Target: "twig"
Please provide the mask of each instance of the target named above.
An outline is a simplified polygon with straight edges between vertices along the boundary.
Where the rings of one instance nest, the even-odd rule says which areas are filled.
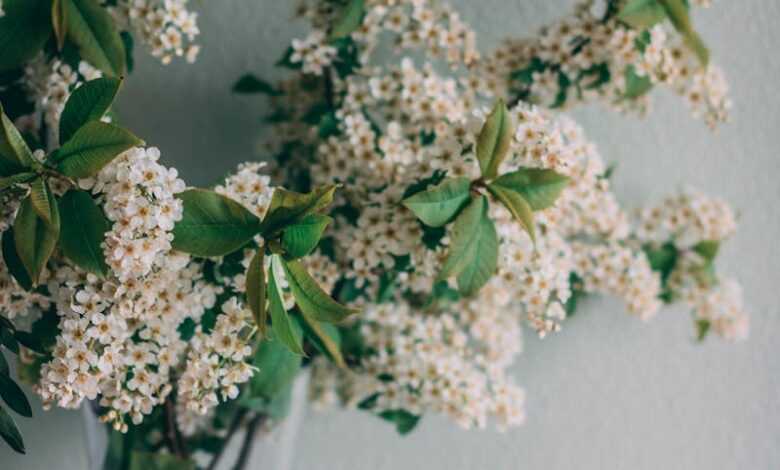
[[[183,446],[177,429],[174,404],[172,400],[168,399],[165,403],[165,431],[166,439],[169,445],[171,452],[179,457],[184,459],[187,458],[187,454]]]
[[[230,440],[240,427],[244,417],[247,412],[246,408],[239,408],[231,423],[227,434],[223,440],[220,448],[214,456],[206,470],[215,470],[220,459],[224,453]]]
[[[234,467],[234,470],[244,470],[250,456],[255,435],[258,429],[263,423],[267,416],[264,414],[256,414],[248,424],[245,437],[237,460]]]

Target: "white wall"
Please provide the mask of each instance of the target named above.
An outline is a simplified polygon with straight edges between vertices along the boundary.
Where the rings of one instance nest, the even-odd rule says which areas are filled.
[[[617,194],[629,205],[654,200],[686,183],[727,198],[741,211],[740,232],[724,247],[719,266],[741,278],[752,317],[751,340],[737,345],[722,344],[714,338],[702,345],[694,344],[687,311],[667,308],[647,325],[627,316],[617,301],[593,300],[557,334],[543,341],[529,337],[514,372],[528,392],[528,422],[523,428],[508,433],[460,431],[441,419],[425,417],[418,431],[406,438],[398,437],[390,427],[368,415],[335,411],[324,415],[308,412],[293,461],[295,470],[430,469],[671,469],[780,469],[780,362],[778,300],[780,249],[779,119],[780,31],[780,3],[775,0],[716,1],[714,8],[696,14],[696,24],[713,49],[714,60],[727,70],[735,100],[734,122],[711,134],[701,122],[690,119],[682,101],[658,91],[655,110],[646,120],[622,117],[593,108],[575,113],[607,160],[620,162],[615,181]],[[299,27],[289,28],[288,2],[223,0],[201,3],[201,25],[204,50],[198,64],[162,66],[138,53],[138,69],[123,92],[120,110],[126,124],[153,145],[194,184],[211,183],[237,163],[254,157],[255,132],[265,111],[263,99],[231,96],[228,86],[246,70],[271,78],[279,75],[270,68]],[[83,441],[78,414],[37,411],[35,420],[21,422],[32,456],[17,458],[0,445],[0,469],[83,469]],[[464,17],[482,34],[480,41],[485,50],[506,34],[522,34],[567,11],[572,0],[459,0]]]

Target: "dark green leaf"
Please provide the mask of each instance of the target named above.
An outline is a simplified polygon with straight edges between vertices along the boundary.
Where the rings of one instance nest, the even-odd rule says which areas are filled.
[[[21,416],[28,417],[32,417],[32,410],[30,404],[21,388],[6,374],[0,373],[0,396],[7,405],[11,409]]]
[[[261,93],[273,96],[277,96],[281,94],[281,92],[277,90],[269,83],[251,74],[246,74],[239,79],[233,86],[232,91],[236,93],[246,94]]]
[[[491,179],[496,177],[500,165],[507,156],[513,138],[514,130],[511,117],[507,108],[503,100],[499,100],[495,105],[482,128],[477,139],[476,153],[482,175],[485,179]]]
[[[305,315],[315,320],[333,323],[339,322],[358,311],[341,305],[325,292],[309,274],[300,262],[296,260],[283,260],[282,262],[289,286],[295,298],[297,305]]]
[[[532,207],[528,203],[520,193],[498,184],[489,184],[488,189],[497,199],[503,203],[513,216],[522,226],[528,233],[533,242],[535,240],[535,227]]]
[[[195,461],[188,459],[183,459],[172,454],[161,452],[149,452],[133,451],[131,459],[130,470],[195,470],[196,466]]]
[[[307,338],[318,350],[329,358],[339,367],[346,369],[347,367],[341,351],[341,338],[338,328],[332,324],[320,322],[311,318],[304,313],[300,314],[303,319],[303,328]]]
[[[52,223],[47,223],[37,214],[29,197],[23,200],[14,223],[14,238],[17,254],[29,275],[33,285],[37,284],[39,277],[56,246],[60,230],[60,221],[57,203],[49,191],[50,205],[52,209]]]
[[[47,224],[51,224],[54,216],[53,212],[52,203],[54,201],[54,197],[48,185],[43,178],[36,178],[30,185],[30,195],[29,195],[33,208],[40,218],[42,218]]]
[[[78,47],[79,53],[83,59],[100,70],[106,75],[119,77],[124,75],[126,67],[124,46],[111,15],[97,0],[64,0],[67,38]]]
[[[2,351],[0,351],[0,374],[6,374],[6,375],[10,373],[10,369],[7,361],[2,353]]]
[[[68,99],[61,115],[59,131],[59,138],[61,143],[67,142],[83,125],[90,121],[99,121],[108,110],[120,88],[122,80],[117,78],[103,77],[85,83],[74,91]]]
[[[60,208],[61,218],[63,222],[60,233],[60,246],[64,255],[80,267],[87,271],[102,277],[106,276],[109,269],[105,261],[105,257],[101,245],[105,237],[105,233],[110,230],[111,225],[102,210],[95,202],[88,192],[80,190],[69,190],[60,200]]]
[[[649,28],[662,21],[666,18],[666,12],[663,6],[656,0],[630,0],[623,5],[617,15],[618,20],[638,30],[644,30]]]
[[[709,263],[713,262],[717,255],[719,250],[720,242],[716,240],[707,240],[699,242],[692,249]]]
[[[285,228],[282,234],[281,243],[287,257],[293,259],[305,256],[312,252],[317,246],[327,226],[333,219],[325,215],[313,214],[304,218],[300,221]]]
[[[134,42],[133,37],[131,33],[127,31],[121,31],[120,36],[124,47],[125,53],[127,73],[132,73],[134,68],[134,57],[133,59]]]
[[[11,70],[34,58],[43,48],[44,44],[51,35],[52,30],[51,15],[51,0],[3,0],[3,8],[6,16],[0,17],[0,55],[0,71]]]
[[[9,176],[37,166],[30,149],[10,119],[5,113],[0,104],[0,176]]]
[[[403,435],[407,434],[413,430],[420,420],[420,416],[412,414],[406,410],[400,409],[393,410],[387,410],[378,414],[384,420],[394,423],[399,434]]]
[[[8,228],[2,235],[2,253],[3,259],[11,275],[22,288],[28,291],[32,289],[33,285],[32,281],[16,251],[16,247],[13,228]]]
[[[21,435],[12,417],[7,413],[3,407],[0,407],[0,435],[11,448],[18,453],[25,454],[25,446]]]
[[[178,195],[183,202],[183,219],[176,224],[173,231],[174,239],[172,243],[175,249],[203,257],[223,256],[235,251],[250,242],[259,231],[260,225],[258,218],[241,205],[231,199],[212,191],[201,189],[190,189]]]
[[[450,277],[457,276],[459,291],[464,295],[470,295],[478,291],[493,275],[497,269],[498,247],[498,239],[494,224],[488,217],[488,202],[485,196],[472,199],[471,203],[464,209],[455,221],[448,254],[438,278],[445,279]]]
[[[77,130],[73,136],[59,148],[55,154],[54,159],[60,172],[67,176],[74,178],[87,178],[95,175],[115,158],[125,151],[133,147],[144,145],[143,141],[128,131],[115,125],[98,121],[90,121]]]
[[[254,321],[262,337],[266,334],[267,319],[266,298],[266,281],[264,261],[264,248],[262,247],[256,251],[251,261],[246,273],[246,294],[247,302],[253,314]]]
[[[288,348],[292,352],[299,355],[303,355],[302,340],[300,332],[296,331],[293,321],[285,308],[281,289],[279,283],[276,278],[282,272],[279,255],[273,255],[268,285],[269,307],[274,335],[274,337]]]
[[[456,178],[447,178],[437,185],[425,191],[419,192],[404,200],[403,204],[413,212],[424,224],[434,227],[439,227],[449,223],[468,202],[470,193],[470,182],[468,178],[460,177]]]
[[[567,186],[569,179],[565,176],[559,174],[552,170],[544,169],[526,168],[502,175],[491,184],[498,185],[514,191],[520,194],[523,198],[534,211],[543,210],[553,206],[563,189]]]
[[[262,231],[265,236],[270,235],[284,228],[301,220],[305,217],[320,211],[332,203],[336,185],[328,185],[316,189],[308,193],[298,193],[279,188],[275,189],[267,214],[262,223]]]
[[[15,185],[20,184],[27,183],[36,177],[36,173],[28,172],[18,173],[11,176],[5,177],[0,177],[0,191],[1,191]]]
[[[365,11],[364,0],[349,0],[349,2],[333,25],[329,37],[330,40],[334,40],[346,37],[359,28],[362,23],[362,21]]]

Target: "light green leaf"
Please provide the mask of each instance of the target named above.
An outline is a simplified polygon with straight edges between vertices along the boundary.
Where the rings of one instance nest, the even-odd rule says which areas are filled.
[[[329,37],[330,41],[349,36],[353,32],[361,26],[365,11],[364,0],[349,0],[349,2],[333,25]]]
[[[11,227],[6,230],[2,235],[2,252],[3,260],[11,275],[22,288],[28,291],[32,289],[33,285],[32,281],[16,251],[13,228]]]
[[[709,58],[709,51],[701,38],[693,28],[690,18],[688,8],[683,0],[658,0],[665,10],[670,20],[675,28],[682,36],[686,44],[697,56],[703,67],[708,66]]]
[[[287,388],[294,380],[301,367],[302,361],[302,355],[294,353],[277,338],[273,332],[270,337],[263,340],[258,346],[254,355],[253,364],[258,370],[252,377],[248,385],[248,391],[243,398],[253,399],[258,398],[267,403],[272,400],[280,394],[285,392]],[[301,337],[301,330],[297,321],[292,321],[293,333],[296,337]]]
[[[274,336],[292,352],[299,355],[303,355],[302,340],[300,333],[296,334],[296,330],[293,324],[294,323],[284,306],[282,292],[278,280],[275,278],[283,272],[280,262],[280,255],[272,255],[272,266],[270,272],[268,289],[269,305]]]
[[[34,168],[40,164],[34,159],[31,151],[21,135],[5,112],[0,104],[0,176],[10,176],[30,168]]]
[[[666,18],[666,12],[663,6],[656,0],[628,0],[620,10],[617,15],[618,20],[638,30],[645,30],[662,21]]]
[[[720,245],[720,242],[716,240],[704,240],[695,245],[693,248],[694,251],[705,259],[708,263],[712,263],[716,257],[718,253]]]
[[[287,260],[282,262],[288,283],[298,306],[303,313],[313,319],[331,323],[338,323],[358,311],[341,305],[325,292],[308,273],[301,263],[296,260]]]
[[[54,155],[54,160],[60,172],[67,176],[74,178],[87,178],[95,175],[116,157],[130,148],[143,145],[144,142],[128,131],[115,125],[97,121],[89,121],[76,131],[74,135],[57,150]]]
[[[448,178],[430,189],[417,193],[403,201],[403,205],[409,209],[426,225],[433,227],[440,227],[450,222],[467,203],[469,199],[471,183],[468,178],[462,177]]]
[[[53,201],[53,196],[48,185],[43,178],[38,177],[30,185],[30,194],[29,196],[35,211],[47,224],[51,224],[53,215],[52,210],[51,201]]]
[[[15,451],[22,454],[26,453],[23,439],[12,417],[6,412],[4,408],[0,406],[0,437]]]
[[[111,226],[102,209],[98,206],[88,192],[80,190],[70,190],[61,198],[59,203],[62,222],[60,237],[60,246],[64,255],[80,267],[89,272],[101,277],[105,277],[109,271],[101,245],[105,237],[105,233],[110,230]]]
[[[172,243],[174,249],[202,257],[224,256],[235,251],[250,242],[259,231],[260,223],[258,218],[236,201],[209,190],[201,189],[189,189],[176,196],[183,201],[183,217],[175,226],[173,231],[174,239]]]
[[[533,210],[526,200],[518,193],[512,190],[496,184],[489,184],[488,189],[498,200],[502,202],[505,206],[529,234],[530,238],[535,242],[535,227],[533,215]]]
[[[496,177],[500,165],[506,157],[510,147],[514,132],[514,127],[508,110],[503,100],[499,100],[495,105],[485,122],[477,139],[476,152],[480,167],[482,176],[487,179],[491,179]]]
[[[11,70],[34,58],[43,48],[46,41],[51,36],[52,26],[50,17],[51,13],[51,0],[3,0],[4,16],[0,17],[0,67],[0,71]]]
[[[339,367],[343,369],[348,368],[342,354],[340,344],[341,344],[340,335],[337,327],[331,324],[320,322],[311,318],[304,313],[300,313],[303,320],[303,326],[307,337],[317,349],[328,357]]]
[[[189,459],[183,459],[170,453],[158,452],[149,452],[133,451],[130,461],[130,466],[129,470],[196,470],[196,465],[194,461]]]
[[[32,410],[30,404],[19,385],[14,382],[8,374],[4,373],[0,373],[0,396],[7,405],[11,409],[21,416],[28,417],[32,417]]]
[[[107,75],[119,77],[125,73],[126,67],[124,46],[111,16],[98,0],[63,0],[67,32],[67,38],[78,47],[79,53],[83,59]]]
[[[264,247],[260,247],[256,252],[250,263],[246,273],[246,294],[247,302],[252,312],[255,323],[264,338],[266,331],[267,316],[266,303],[266,284],[264,260]]]
[[[29,197],[23,200],[17,214],[14,226],[14,239],[17,253],[31,279],[33,285],[37,284],[39,277],[56,246],[60,230],[60,221],[57,203],[49,190],[49,204],[51,208],[52,219],[51,223],[47,223],[37,214]]]
[[[74,91],[68,99],[61,115],[59,130],[59,138],[61,143],[67,142],[76,132],[80,128],[89,121],[99,121],[110,107],[122,83],[122,79],[103,77],[85,83]]]
[[[534,211],[546,209],[553,206],[562,191],[568,184],[569,179],[565,176],[559,174],[552,170],[544,169],[528,168],[505,174],[496,179],[492,184],[500,186],[514,191],[520,194]]]
[[[262,233],[267,237],[284,228],[301,220],[305,217],[320,211],[330,205],[337,185],[328,185],[316,189],[308,193],[298,193],[279,188],[275,189],[267,214],[262,223]]]
[[[272,96],[277,96],[282,93],[276,89],[268,82],[257,77],[252,74],[245,74],[234,84],[232,89],[233,93],[248,94],[260,93]]]
[[[442,280],[456,275],[460,293],[467,296],[476,292],[494,275],[497,268],[498,250],[498,239],[494,224],[488,216],[488,202],[486,196],[474,197],[471,202],[461,213],[455,221],[448,254],[439,276]]]
[[[53,0],[51,10],[52,25],[57,45],[57,50],[61,51],[64,45],[67,33],[67,27],[65,7],[65,0]]]
[[[653,83],[647,75],[643,76],[637,75],[633,65],[629,65],[625,71],[625,80],[626,90],[625,88],[624,98],[631,100],[641,97],[652,89]]]
[[[38,175],[36,173],[28,172],[18,173],[11,176],[5,177],[0,177],[0,191],[4,190],[14,185],[28,183]]]
[[[332,218],[324,215],[313,214],[304,218],[300,221],[284,229],[281,240],[282,246],[285,252],[286,257],[293,259],[305,256],[312,252],[318,244],[328,224],[332,222]]]

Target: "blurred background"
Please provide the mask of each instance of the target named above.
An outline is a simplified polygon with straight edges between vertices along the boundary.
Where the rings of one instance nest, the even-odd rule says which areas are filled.
[[[527,392],[527,424],[511,432],[463,431],[441,418],[426,416],[413,434],[400,438],[391,426],[365,413],[337,410],[321,413],[307,409],[290,459],[293,470],[498,469],[654,469],[765,470],[780,468],[780,367],[778,283],[780,279],[780,157],[780,95],[777,90],[780,3],[775,0],[716,1],[710,10],[696,10],[695,23],[731,82],[734,121],[711,133],[703,123],[692,119],[682,100],[663,90],[654,91],[654,110],[647,118],[625,117],[595,107],[576,110],[575,116],[608,162],[619,162],[613,181],[618,196],[629,207],[656,200],[686,184],[727,199],[740,212],[740,230],[722,249],[718,268],[741,279],[752,321],[750,340],[732,346],[713,337],[703,344],[695,343],[687,310],[666,308],[647,324],[627,315],[617,300],[593,299],[556,334],[541,341],[529,334],[513,372]],[[242,73],[251,72],[271,80],[284,74],[272,67],[292,37],[303,36],[303,24],[290,22],[292,2],[261,0],[194,1],[192,6],[200,12],[202,54],[193,66],[179,61],[165,67],[137,47],[135,72],[120,95],[118,110],[124,124],[162,151],[164,163],[177,167],[191,185],[211,184],[241,161],[264,158],[257,151],[261,119],[268,111],[263,97],[231,95],[230,86]],[[0,469],[86,469],[85,439],[80,412],[44,411],[35,403],[35,419],[18,419],[30,456],[18,456],[0,445]],[[574,0],[452,0],[478,33],[481,50],[488,51],[507,35],[529,35],[544,23],[570,13]],[[278,470],[256,465],[257,470]]]

